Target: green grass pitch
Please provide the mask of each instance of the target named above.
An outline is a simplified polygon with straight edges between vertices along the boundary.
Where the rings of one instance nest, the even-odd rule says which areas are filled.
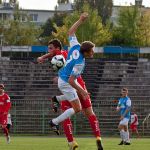
[[[9,144],[7,144],[5,138],[1,136],[0,139],[0,150],[69,150],[67,144],[66,140],[65,138],[61,138],[43,137],[21,137],[15,136],[17,137],[11,137],[11,143]],[[118,144],[120,141],[120,139],[118,138],[103,138],[103,142],[104,150],[150,150],[150,139],[146,138],[136,139],[132,139],[132,143],[130,146],[128,145],[119,146]],[[96,148],[95,139],[93,138],[76,138],[77,143],[78,141],[79,146],[78,150],[97,150]]]

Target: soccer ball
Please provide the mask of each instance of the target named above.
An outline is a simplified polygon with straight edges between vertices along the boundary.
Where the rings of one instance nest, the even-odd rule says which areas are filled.
[[[61,55],[57,55],[53,57],[51,61],[52,69],[53,67],[54,71],[57,71],[64,66],[66,61],[65,62],[65,58]]]

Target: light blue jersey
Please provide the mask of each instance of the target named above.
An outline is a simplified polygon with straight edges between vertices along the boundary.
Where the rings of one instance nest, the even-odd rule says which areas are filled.
[[[76,36],[73,36],[69,37],[70,48],[71,47],[68,53],[68,58],[67,56],[65,67],[63,67],[63,68],[59,70],[58,74],[61,79],[66,82],[68,82],[69,77],[72,75],[76,77],[76,79],[79,75],[80,76],[84,69],[85,63],[85,59],[82,53],[80,53],[80,45],[77,40]]]
[[[124,114],[126,110],[127,109],[131,107],[131,101],[129,97],[127,95],[126,97],[122,97],[120,98],[118,103],[118,107],[120,107],[120,115],[124,115]],[[123,117],[129,119],[130,119],[130,111]]]

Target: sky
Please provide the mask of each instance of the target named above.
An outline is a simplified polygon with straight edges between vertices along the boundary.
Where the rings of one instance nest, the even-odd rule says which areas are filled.
[[[54,9],[57,4],[57,0],[18,0],[19,2],[20,7],[26,9],[35,9],[54,10]],[[136,0],[113,0],[115,5],[130,5],[130,3],[134,4],[134,1]],[[147,6],[145,7],[150,7],[150,0],[143,0],[143,5]],[[5,0],[7,1],[9,0]],[[72,1],[74,0],[70,0]]]

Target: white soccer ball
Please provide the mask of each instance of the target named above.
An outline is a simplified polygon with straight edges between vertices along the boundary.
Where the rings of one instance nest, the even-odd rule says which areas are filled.
[[[64,66],[66,61],[65,62],[65,58],[61,55],[57,55],[53,57],[51,61],[52,68],[56,71],[63,67]]]

